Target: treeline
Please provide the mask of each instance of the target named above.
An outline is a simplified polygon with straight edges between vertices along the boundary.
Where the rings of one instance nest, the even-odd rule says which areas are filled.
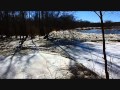
[[[53,30],[67,29],[71,29],[76,27],[75,22],[76,22],[73,15],[65,14],[64,12],[58,11],[0,11],[0,38],[13,36],[21,36],[19,37],[23,36],[27,36],[30,35],[31,37],[37,35],[43,35],[43,36],[47,35]]]
[[[77,27],[100,27],[101,25],[102,24],[98,22],[94,23],[88,21],[84,21],[80,20],[82,21],[76,21],[77,25]],[[109,21],[105,21],[104,23],[104,27],[108,28],[117,27],[115,26],[120,26],[120,22],[115,22]]]
[[[19,35],[20,37],[20,38],[24,36],[29,36],[33,37],[33,36],[38,35],[47,36],[48,38],[49,33],[54,30],[61,30],[72,29],[80,27],[100,27],[100,23],[94,23],[87,21],[79,21],[75,20],[74,16],[71,14],[66,13],[63,11],[0,11],[0,38],[4,38],[2,37],[9,38],[11,36],[16,36],[16,39]],[[105,27],[120,26],[120,22],[114,22],[108,21],[104,23],[104,25]]]

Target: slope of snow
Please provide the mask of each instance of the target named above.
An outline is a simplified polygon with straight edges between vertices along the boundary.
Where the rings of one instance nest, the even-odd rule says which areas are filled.
[[[85,42],[83,43],[77,43],[77,45],[75,46],[71,46],[71,47],[66,49],[66,50],[77,62],[81,63],[88,68],[95,72],[104,77],[105,75],[104,66],[104,62],[102,50],[102,43],[90,42]],[[109,42],[106,45],[107,58],[108,62],[108,67],[110,75],[110,78],[120,79],[120,43],[116,42],[113,43]]]
[[[40,78],[44,79],[45,77],[45,79],[49,78],[47,79],[62,78],[69,78],[71,74],[68,70],[70,61],[68,58],[65,58],[55,53],[50,53],[52,54],[45,52],[36,52],[38,53],[34,53],[27,55],[22,56],[18,55],[13,56],[15,57],[9,56],[4,59],[3,57],[4,60],[1,59],[0,62],[0,78],[15,79],[20,79],[33,78],[35,79]]]
[[[58,78],[69,77],[71,73],[67,70],[70,62],[70,59],[60,56],[59,54],[47,52],[35,52],[37,53],[33,53],[26,55],[22,56],[20,55],[16,55],[11,59],[12,56],[5,57],[1,55],[0,56],[0,77],[3,78],[43,78]],[[61,45],[61,47],[63,47],[77,62],[81,63],[88,68],[102,76],[105,76],[104,66],[104,62],[102,50],[102,43],[94,42],[76,42],[75,45]],[[108,67],[110,75],[110,78],[119,79],[120,79],[120,43],[118,42],[106,42],[106,49],[107,53]],[[26,47],[29,46],[36,48],[38,48],[39,45],[43,45],[46,43],[40,42],[36,42],[40,38],[35,38],[33,41],[35,41],[35,45],[33,44],[32,40],[27,40],[23,45],[23,46],[25,45]],[[4,47],[11,46],[14,48],[19,45],[19,41],[12,41],[7,44],[8,43],[4,44],[7,45]],[[65,68],[64,70],[60,70],[61,68]]]

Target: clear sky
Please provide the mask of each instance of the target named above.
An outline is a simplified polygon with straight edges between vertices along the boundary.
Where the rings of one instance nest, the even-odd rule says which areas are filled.
[[[90,11],[78,11],[74,13],[74,17],[75,16],[77,20],[81,20],[80,19],[89,21],[94,22],[100,22],[100,20],[98,16],[96,16],[98,15],[94,13],[96,12]],[[103,17],[104,21],[109,20],[116,22],[120,22],[120,12],[116,11],[106,11],[108,12],[103,12]]]

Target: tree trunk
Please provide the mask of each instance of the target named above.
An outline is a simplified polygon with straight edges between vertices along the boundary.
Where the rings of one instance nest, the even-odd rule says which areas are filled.
[[[109,74],[107,68],[107,61],[105,48],[105,42],[104,29],[103,18],[102,11],[100,11],[100,15],[101,25],[102,32],[103,42],[103,51],[105,63],[105,69],[106,79],[109,79]]]
[[[5,29],[6,38],[9,38],[10,37],[9,26],[9,18],[8,11],[5,11],[5,26],[6,24]]]
[[[48,11],[46,11],[45,14],[44,23],[45,21],[44,26],[45,29],[44,30],[45,34],[44,39],[47,39],[48,40],[50,29],[48,25],[48,21],[49,23],[48,18]]]
[[[41,14],[39,10],[39,17],[40,29],[40,34],[43,35],[45,34],[44,29],[44,11],[41,11]],[[41,16],[41,17],[40,18],[40,16]],[[40,21],[40,19],[41,19],[41,20]],[[41,22],[41,23],[40,24],[40,22]]]

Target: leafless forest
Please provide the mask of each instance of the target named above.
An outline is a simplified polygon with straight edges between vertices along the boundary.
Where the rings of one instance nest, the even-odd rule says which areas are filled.
[[[104,21],[104,15],[105,11],[90,11],[97,15],[100,21],[95,23],[88,21],[80,20],[76,20],[73,14],[77,12],[74,11],[0,11],[0,79],[18,79],[16,78],[24,79],[35,79],[33,78],[40,79],[111,79],[115,78],[116,79],[120,78],[120,54],[119,50],[120,46],[119,40],[120,42],[120,22]],[[91,30],[95,30],[100,31],[100,34],[86,33],[86,32]],[[115,32],[115,29],[117,33],[111,34],[113,33],[105,33],[108,32]],[[116,14],[119,15],[119,13]],[[90,17],[93,18],[95,17]]]

